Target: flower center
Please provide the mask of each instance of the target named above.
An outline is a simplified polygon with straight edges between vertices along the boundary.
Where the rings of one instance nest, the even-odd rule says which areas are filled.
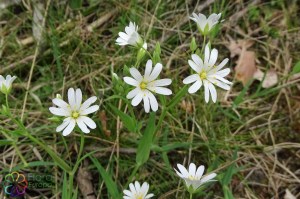
[[[72,112],[72,116],[75,120],[76,119],[79,117],[79,113],[77,111],[73,111],[75,112]]]
[[[190,175],[188,178],[191,180],[195,180],[196,178],[194,176]]]
[[[143,199],[143,195],[142,194],[139,194],[135,195],[136,199]]]
[[[140,83],[140,88],[143,90],[147,88],[147,83],[143,82]]]
[[[202,80],[203,80],[207,78],[207,74],[206,71],[202,71],[202,73],[201,71],[199,75],[201,79]]]

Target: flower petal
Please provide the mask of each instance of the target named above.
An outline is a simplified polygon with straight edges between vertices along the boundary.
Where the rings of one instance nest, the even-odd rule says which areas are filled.
[[[177,166],[180,172],[183,176],[188,177],[189,176],[189,172],[187,170],[183,165],[179,164],[177,164]]]
[[[143,97],[144,104],[144,108],[146,113],[149,113],[150,108],[150,104],[148,96],[147,95]]]
[[[208,83],[208,87],[211,95],[212,100],[215,104],[217,97],[217,93],[215,88],[212,83]]]
[[[87,127],[85,123],[84,122],[82,117],[80,117],[76,120],[77,124],[81,130],[85,133],[89,133],[90,131]]]
[[[198,65],[202,70],[203,64],[203,62],[201,58],[196,54],[192,54],[192,58],[195,64]]]
[[[131,104],[134,106],[136,106],[142,101],[143,97],[143,92],[140,92],[132,99]]]
[[[203,80],[204,87],[205,93],[205,102],[208,103],[209,101],[209,94],[208,81],[207,80]]]
[[[224,77],[226,76],[230,73],[230,69],[228,68],[221,70],[215,73],[215,75],[222,77]]]
[[[192,85],[188,90],[188,92],[192,94],[196,92],[200,89],[202,85],[202,81],[201,80],[197,80],[196,82],[192,84]]]
[[[71,119],[68,125],[64,130],[62,134],[64,135],[62,136],[66,136],[70,134],[73,130],[76,124],[75,120],[73,119]]]
[[[146,64],[145,72],[144,77],[147,81],[148,80],[152,70],[152,60],[149,59]]]
[[[208,43],[205,47],[205,54],[204,61],[204,65],[207,65],[209,61],[210,55],[210,51]]]
[[[195,72],[200,73],[202,68],[195,63],[191,60],[188,60],[188,62],[190,66]]]
[[[189,175],[192,175],[193,177],[196,176],[196,165],[193,163],[192,162],[189,166]]]
[[[170,89],[162,87],[150,87],[152,88],[148,88],[155,93],[165,95],[171,95],[172,93],[172,91]]]
[[[68,91],[68,101],[72,109],[74,109],[74,108],[76,105],[75,95],[75,91],[74,88],[69,88]]]
[[[97,100],[97,98],[98,97],[94,96],[89,98],[81,105],[80,110],[80,111],[85,110],[87,108]]]
[[[79,110],[82,102],[82,93],[81,89],[76,89],[76,110]]]
[[[70,116],[70,112],[65,110],[65,109],[62,108],[50,107],[49,110],[52,114],[59,116]]]
[[[124,77],[123,80],[128,84],[133,86],[137,86],[135,87],[139,86],[139,82],[136,80],[130,77]]]
[[[161,63],[157,63],[154,68],[152,72],[149,77],[149,81],[152,81],[156,79],[159,75],[162,69],[162,64]]]
[[[211,52],[209,61],[208,65],[210,66],[214,66],[216,62],[218,55],[218,50],[217,49],[213,49]]]
[[[229,60],[227,57],[226,59],[225,59],[217,66],[216,70],[219,71],[221,69],[226,65]]]
[[[205,168],[202,164],[201,166],[199,166],[196,172],[196,177],[200,179],[202,176],[204,172]]]
[[[95,122],[90,118],[86,116],[80,116],[83,120],[84,123],[91,129],[95,129],[97,127]]]
[[[131,70],[129,71],[132,76],[136,81],[141,82],[143,78],[141,74],[140,73],[136,68],[133,67],[129,69]]]
[[[150,92],[149,93],[148,95],[149,99],[151,108],[155,113],[158,109],[158,103],[155,96]]]
[[[70,121],[71,118],[68,119],[70,120],[63,121],[63,123],[56,128],[56,132],[60,132],[61,131],[67,127],[69,125]]]
[[[136,87],[136,88],[132,90],[128,93],[126,97],[128,98],[126,99],[131,99],[136,96],[139,92],[141,92],[140,88],[138,87]]]
[[[80,111],[80,115],[87,115],[91,113],[95,112],[99,110],[99,106],[98,105],[94,105],[90,107]]]
[[[68,105],[69,106],[64,100],[57,98],[55,98],[52,100],[53,104],[54,104],[59,107],[65,109],[67,109]]]
[[[172,82],[172,80],[170,79],[159,79],[161,80],[156,80],[152,82],[151,83],[151,87],[160,86],[166,86],[171,84]]]
[[[195,74],[191,75],[185,78],[183,81],[184,84],[189,84],[196,81],[201,81],[201,80],[198,74]]]
[[[201,183],[204,183],[209,181],[216,177],[218,175],[216,173],[212,173],[206,176],[201,179]]]

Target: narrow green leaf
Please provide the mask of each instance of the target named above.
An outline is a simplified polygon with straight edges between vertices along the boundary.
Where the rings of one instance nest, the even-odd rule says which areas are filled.
[[[293,68],[292,73],[293,74],[300,73],[300,61],[298,61]]]
[[[138,165],[142,165],[148,160],[150,153],[151,146],[153,141],[153,136],[155,132],[155,113],[152,112],[150,115],[147,126],[141,139],[139,142],[139,144],[137,150],[136,162]]]
[[[62,192],[62,198],[68,198],[69,197],[68,190],[68,186],[67,175],[65,171],[64,173],[63,183]]]
[[[4,140],[0,140],[0,146],[5,145],[10,145],[14,142],[12,140],[2,139]]]
[[[132,132],[136,132],[137,123],[136,120],[128,115],[121,111],[117,108],[112,105],[109,105],[110,107],[116,115],[118,115],[124,124],[124,125],[128,130]]]
[[[184,97],[188,90],[188,86],[186,84],[173,98],[170,102],[168,106],[167,107],[168,109],[172,109],[174,106],[178,104],[180,100]]]
[[[112,197],[112,198],[116,199],[120,198],[120,195],[116,184],[112,179],[111,175],[108,173],[106,171],[99,162],[96,158],[90,156],[90,158],[98,170],[102,178],[103,179],[109,193]]]
[[[72,9],[77,9],[81,8],[82,4],[82,0],[70,0],[70,4],[69,4]]]
[[[197,47],[196,40],[195,42],[195,37],[193,37],[191,42],[190,45],[190,49],[192,53],[196,51]]]

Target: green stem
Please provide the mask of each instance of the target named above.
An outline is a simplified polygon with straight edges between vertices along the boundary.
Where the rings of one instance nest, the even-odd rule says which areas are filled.
[[[141,166],[137,164],[134,169],[133,171],[128,179],[128,180],[125,186],[127,188],[129,184],[130,183],[131,183],[133,178],[137,172],[140,167]]]
[[[190,199],[192,199],[192,195],[193,195],[190,191]]]
[[[202,56],[204,49],[206,45],[206,35],[204,35],[203,43],[201,51],[201,56]],[[203,59],[203,61],[204,61],[204,60]]]

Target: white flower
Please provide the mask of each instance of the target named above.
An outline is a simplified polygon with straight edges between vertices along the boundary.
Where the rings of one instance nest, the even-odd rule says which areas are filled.
[[[165,86],[170,85],[172,81],[171,79],[162,79],[156,80],[156,79],[159,75],[162,69],[162,64],[158,63],[155,66],[153,70],[152,69],[152,61],[148,60],[146,64],[145,73],[143,77],[140,72],[135,68],[130,68],[130,74],[131,74],[133,78],[129,77],[125,77],[123,78],[126,83],[130,85],[135,86],[136,88],[130,91],[127,95],[127,99],[132,99],[131,103],[133,106],[137,106],[143,99],[144,104],[144,108],[147,113],[150,111],[150,106],[153,111],[157,111],[158,109],[158,103],[153,93],[156,93],[164,95],[170,95],[173,93],[170,89],[162,87]]]
[[[7,75],[5,79],[1,74],[0,76],[0,91],[5,94],[9,94],[11,90],[13,81],[18,77],[15,76],[11,77],[11,75]]]
[[[217,98],[217,94],[216,90],[214,86],[215,85],[226,90],[229,90],[232,83],[224,78],[224,77],[228,75],[231,69],[227,68],[222,70],[221,69],[225,66],[229,59],[227,58],[222,61],[218,66],[215,65],[218,55],[218,50],[214,49],[213,48],[211,52],[207,44],[205,48],[205,52],[204,63],[198,55],[194,54],[192,56],[192,60],[188,60],[190,67],[197,73],[189,76],[183,80],[183,84],[187,84],[194,83],[188,90],[189,93],[194,93],[199,90],[203,83],[205,92],[205,100],[207,104],[209,100],[209,92],[211,95],[212,100],[215,104]]]
[[[192,162],[189,166],[189,170],[186,169],[183,165],[179,164],[177,164],[179,171],[178,171],[175,169],[174,169],[179,177],[185,180],[186,186],[189,188],[191,184],[194,191],[200,187],[202,185],[207,182],[213,181],[212,179],[216,177],[217,175],[216,173],[212,173],[203,177],[203,175],[205,168],[203,165],[199,166],[196,170],[196,165],[193,163]]]
[[[203,34],[205,35],[218,23],[221,16],[221,13],[217,14],[213,13],[207,19],[206,16],[200,13],[198,15],[194,13],[193,12],[193,17],[191,17],[189,18],[196,22],[198,27]]]
[[[119,36],[116,41],[118,45],[129,45],[136,46],[136,47],[140,46],[143,44],[143,46],[144,49],[147,49],[147,45],[145,42],[144,45],[142,39],[137,31],[138,31],[138,26],[134,25],[136,24],[131,22],[128,24],[130,25],[125,27],[125,32],[119,32]]]
[[[126,195],[122,198],[125,199],[148,199],[154,196],[154,194],[147,194],[147,193],[149,189],[149,184],[146,182],[143,183],[141,187],[140,184],[138,181],[135,181],[135,184],[131,183],[129,184],[130,190],[125,190],[122,192]]]
[[[76,125],[77,124],[81,130],[85,133],[90,133],[89,127],[91,129],[95,129],[96,125],[94,121],[85,115],[95,112],[99,109],[99,105],[90,106],[97,100],[96,96],[91,97],[82,104],[82,93],[80,89],[76,89],[76,92],[73,88],[69,88],[68,93],[68,100],[69,104],[60,98],[56,98],[51,101],[59,107],[50,107],[49,109],[51,113],[58,116],[62,116],[66,117],[61,125],[56,128],[57,133],[63,130],[63,135],[66,136],[70,134],[73,130]]]

